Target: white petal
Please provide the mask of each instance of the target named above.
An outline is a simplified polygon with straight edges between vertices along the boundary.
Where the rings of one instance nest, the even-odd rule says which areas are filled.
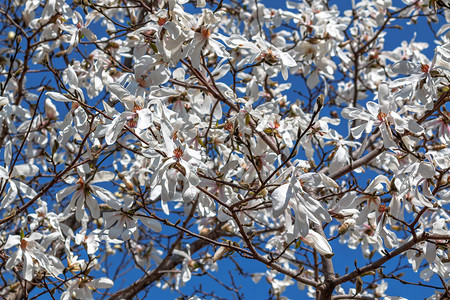
[[[434,176],[435,172],[435,170],[433,164],[425,162],[421,162],[418,169],[419,174],[425,178],[431,178]]]
[[[187,259],[191,259],[191,258],[186,252],[179,250],[175,249],[173,252],[173,254],[175,254],[183,257]]]
[[[115,177],[115,175],[113,172],[107,171],[98,171],[95,175],[91,183],[102,182],[112,181]]]
[[[20,176],[31,177],[35,175],[39,172],[39,168],[35,165],[31,164],[24,164],[20,165],[15,165],[13,171],[11,175],[13,177]]]
[[[70,87],[74,88],[78,87],[78,78],[76,74],[76,73],[71,65],[69,65],[66,70],[67,80],[67,82],[66,82]]]
[[[410,119],[407,121],[407,125],[406,128],[410,131],[418,135],[422,134],[424,130],[422,126],[412,119]]]
[[[108,90],[116,96],[121,100],[124,98],[128,97],[130,94],[130,92],[122,86],[119,84],[115,83],[112,83],[108,84]]]
[[[59,93],[55,92],[47,92],[46,95],[57,101],[62,102],[72,102],[72,100],[71,100],[65,96]]]
[[[182,273],[182,281],[184,282],[188,282],[191,278],[191,273],[187,264],[183,264]]]
[[[108,128],[105,135],[105,140],[108,145],[111,145],[116,142],[116,141],[124,126],[124,121],[121,116],[117,116],[113,121],[108,127]]]
[[[138,116],[137,128],[140,129],[146,129],[150,127],[152,123],[152,115],[149,109],[142,109],[137,111],[139,118]]]
[[[378,175],[369,185],[365,190],[366,192],[370,193],[379,188],[378,185],[383,184],[385,184],[388,188],[390,184],[390,179],[383,175]]]
[[[152,72],[150,72],[150,76],[149,76],[151,84],[154,85],[160,85],[166,83],[169,79],[171,75],[170,70],[171,69],[167,68],[164,64],[162,64]]]
[[[306,237],[309,232],[309,224],[308,216],[306,212],[306,208],[302,205],[297,205],[293,207],[295,214],[295,222],[294,226],[296,231],[297,229],[301,236]]]
[[[21,237],[18,235],[9,235],[8,239],[4,247],[4,249],[8,249],[12,247],[20,244],[21,242]]]
[[[419,72],[419,66],[411,62],[403,60],[393,65],[391,68],[392,71],[399,74],[408,75]]]
[[[165,120],[164,119],[161,123],[161,133],[163,137],[165,146],[166,146],[166,153],[169,157],[173,155],[173,151],[175,148],[175,144],[173,141],[173,128],[170,124],[170,123]]]
[[[363,123],[352,128],[351,131],[353,137],[357,139],[359,139],[364,131],[366,132],[370,132],[372,128],[371,124],[368,121],[367,123]]]
[[[10,187],[6,195],[2,200],[1,204],[0,209],[2,209],[12,204],[16,198],[18,193],[18,190],[16,184],[15,185],[14,181],[10,181]]]
[[[33,189],[24,183],[23,182],[15,181],[18,187],[22,193],[24,197],[31,199],[33,199],[37,194]]]
[[[380,105],[372,101],[368,101],[370,102],[367,102],[366,106],[370,114],[374,117],[378,116],[380,109]]]
[[[0,178],[6,179],[9,178],[9,172],[2,166],[0,166]]]
[[[145,216],[139,216],[139,221],[140,219],[142,223],[151,229],[156,232],[160,232],[162,229],[162,227],[159,221],[156,220]]]
[[[397,145],[393,139],[393,136],[391,131],[389,127],[387,127],[385,123],[383,123],[380,128],[380,130],[382,135],[384,146],[387,148],[396,148],[397,146]]]
[[[59,202],[64,199],[64,198],[77,190],[78,186],[79,185],[72,185],[74,186],[69,186],[63,189],[56,194],[56,200]]]
[[[84,199],[80,199],[82,198],[80,197],[77,202],[76,205],[76,219],[77,221],[81,221],[82,220],[85,213],[85,210]]]
[[[6,270],[10,270],[22,260],[22,256],[23,252],[21,249],[18,249],[18,251],[14,252],[10,257],[7,262],[6,261],[5,268]]]
[[[25,251],[24,252],[24,262],[23,267],[24,279],[31,281],[33,278],[33,260],[31,256]]]
[[[33,232],[28,238],[24,238],[28,241],[33,241],[38,240],[42,238],[42,234],[37,232]]]
[[[171,39],[176,40],[180,34],[181,31],[179,27],[176,23],[172,22],[168,21],[170,22],[166,22],[163,27],[168,32]],[[175,79],[179,79],[178,78],[174,76]]]
[[[5,162],[5,166],[8,167],[10,166],[12,159],[12,146],[11,141],[8,141],[6,145],[5,146],[4,158]]]
[[[218,120],[220,120],[222,117],[222,107],[220,101],[217,101],[217,102],[216,106],[214,110],[213,117]]]
[[[304,238],[302,240],[309,245],[315,249],[322,255],[327,258],[331,258],[334,254],[330,245],[326,239],[323,236],[316,232],[312,230],[310,230],[307,236]]]
[[[288,184],[284,184],[279,187],[273,191],[271,196],[273,208],[273,215],[276,219],[277,218],[282,214],[287,207],[290,199],[291,199],[292,195],[292,187]]]
[[[307,87],[310,89],[312,89],[318,85],[320,81],[319,77],[318,72],[319,71],[315,70],[308,76],[307,81]]]
[[[100,289],[107,289],[113,287],[114,284],[112,280],[108,278],[104,277],[101,278],[92,280],[89,285],[95,288]]]
[[[85,199],[87,206],[89,209],[93,218],[96,219],[100,218],[100,210],[99,206],[97,202],[92,196],[93,195],[87,195]]]
[[[436,245],[432,243],[428,242],[426,242],[425,253],[425,258],[429,264],[432,264],[435,260],[437,258],[436,253]]]
[[[281,52],[280,51],[279,56],[281,60],[282,64],[288,67],[293,67],[297,66],[297,64],[295,60],[293,59],[291,55],[285,52]]]
[[[91,30],[87,28],[83,28],[82,32],[90,42],[96,42],[97,40],[97,36],[94,34],[93,34]]]
[[[119,237],[122,233],[124,229],[123,227],[123,223],[119,220],[116,224],[109,229],[108,235],[111,239],[115,239]]]

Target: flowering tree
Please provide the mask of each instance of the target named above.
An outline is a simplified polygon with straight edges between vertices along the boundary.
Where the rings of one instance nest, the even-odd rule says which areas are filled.
[[[256,0],[207,1],[167,0],[75,0],[71,3],[60,0],[39,1],[5,0],[0,5],[1,22],[0,151],[0,221],[1,297],[5,299],[39,298],[84,299],[101,298],[122,299],[142,298],[156,289],[171,289],[185,299],[244,297],[247,291],[240,282],[250,277],[256,284],[264,276],[270,288],[271,297],[281,299],[289,286],[298,285],[297,294],[319,299],[373,299],[397,294],[387,284],[396,282],[420,288],[432,299],[450,298],[449,213],[450,193],[450,114],[445,107],[450,98],[450,24],[450,6],[447,1],[428,0],[288,1],[283,8],[271,8]],[[427,58],[428,43],[398,39],[399,29],[414,31],[419,21],[428,25],[432,53]],[[218,296],[205,287],[196,286],[187,291],[182,287],[196,282],[194,275],[211,278],[229,294]],[[227,264],[238,270],[225,278],[218,275]],[[352,256],[347,270],[339,272],[337,263]],[[392,33],[397,35],[391,51],[384,48]],[[262,271],[246,270],[250,263]],[[418,274],[402,278],[400,272]]]

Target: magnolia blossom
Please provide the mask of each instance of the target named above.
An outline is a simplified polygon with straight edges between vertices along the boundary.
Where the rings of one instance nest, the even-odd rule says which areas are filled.
[[[232,47],[242,47],[248,49],[251,53],[246,59],[249,63],[256,62],[263,62],[270,66],[279,63],[281,64],[281,72],[284,79],[287,80],[288,76],[288,67],[297,67],[297,64],[290,54],[282,51],[276,47],[264,41],[261,37],[257,35],[253,37],[255,43],[248,41],[245,37],[237,35],[233,35],[225,40],[227,44]]]
[[[199,179],[196,173],[197,168],[200,164],[200,156],[198,152],[192,149],[188,148],[183,149],[180,145],[177,148],[173,149],[172,156],[164,161],[154,173],[151,178],[150,183],[152,188],[155,188],[157,184],[161,184],[161,196],[162,206],[165,213],[170,214],[166,202],[172,199],[176,191],[178,179],[179,175],[182,178],[185,185],[183,192],[186,193],[192,193],[192,190],[188,188],[191,185],[195,186],[199,183]],[[174,146],[168,143],[167,147],[170,148]]]
[[[400,61],[392,66],[392,70],[396,73],[407,75],[407,77],[397,79],[388,84],[392,88],[403,86],[407,86],[396,93],[399,95],[406,96],[409,91],[409,97],[416,96],[428,110],[432,108],[433,100],[437,98],[437,88],[441,80],[440,75],[443,70],[449,70],[450,68],[448,56],[450,53],[449,46],[450,48],[450,43],[436,48],[435,54],[431,63],[415,63],[408,61]]]
[[[447,145],[450,145],[450,113],[448,112],[443,112],[443,114],[439,117],[433,120],[427,121],[429,122],[424,123],[424,127],[429,135],[433,132],[434,129],[436,129],[440,140],[441,140],[441,142]]]
[[[57,259],[53,257],[50,259],[45,253],[45,248],[40,245],[37,241],[42,238],[42,234],[34,232],[28,237],[22,237],[18,235],[10,235],[4,247],[5,250],[18,245],[18,248],[10,257],[6,263],[6,269],[10,270],[19,263],[23,261],[23,275],[26,280],[30,281],[34,278],[34,273],[41,268],[44,268],[51,275],[55,277],[62,273],[63,268],[61,262]]]
[[[48,209],[48,204],[42,200],[38,200],[39,208],[35,209],[35,213],[31,213],[28,215],[32,220],[29,226],[32,231],[33,231],[38,228],[41,224],[47,225],[53,229],[54,230],[61,231],[60,226],[60,219],[62,219],[62,217],[53,212],[49,212]],[[62,237],[62,232],[61,235]]]
[[[94,291],[97,289],[107,289],[112,288],[114,284],[112,280],[108,278],[104,277],[95,279],[92,279],[88,277],[79,278],[72,280],[67,283],[67,289],[61,296],[61,300],[78,299],[94,300],[92,293]]]
[[[273,205],[273,215],[276,219],[284,213],[285,219],[286,232],[291,238],[295,238],[299,236],[306,237],[310,231],[309,228],[310,221],[316,224],[323,222],[329,222],[331,219],[329,213],[322,207],[320,203],[305,191],[305,188],[312,186],[319,187],[336,187],[336,183],[329,178],[322,174],[307,173],[296,176],[297,171],[295,170],[289,183],[284,184],[279,187],[272,193],[271,197]],[[295,212],[295,223],[292,224],[290,208]]]
[[[115,119],[106,128],[105,137],[108,144],[113,144],[117,139],[125,125],[127,125],[132,128],[143,130],[149,127],[152,121],[152,114],[149,109],[144,107],[144,102],[142,98],[131,95],[130,92],[118,84],[110,84],[109,88],[112,93],[117,96],[124,105],[127,110],[121,113],[119,113],[105,102],[103,104],[109,115]]]
[[[130,242],[132,246],[133,252],[136,256],[136,259],[140,266],[146,269],[148,269],[151,267],[151,263],[157,264],[161,263],[162,259],[163,251],[159,249],[153,244],[145,245],[147,244],[139,244],[134,241],[135,240],[130,240]]]
[[[59,112],[58,112],[56,107],[52,102],[50,99],[46,99],[45,104],[45,111],[48,119],[52,120],[56,119],[59,115]]]
[[[385,148],[397,147],[397,142],[396,142],[392,132],[391,125],[394,125],[395,130],[402,133],[406,129],[416,134],[421,134],[424,129],[411,118],[405,119],[400,116],[396,111],[396,105],[392,98],[389,97],[389,89],[388,85],[383,83],[379,85],[378,96],[378,103],[369,101],[366,105],[367,111],[356,108],[347,107],[343,109],[342,116],[347,119],[354,120],[362,120],[361,124],[356,126],[351,129],[352,135],[356,138],[360,138],[363,132],[367,134],[371,132],[374,126],[380,129]]]
[[[83,22],[83,18],[79,12],[75,11],[73,13],[72,20],[75,25],[69,25],[65,24],[58,19],[58,24],[61,29],[69,33],[70,33],[69,47],[66,49],[69,54],[79,43],[82,37],[84,36],[91,42],[97,41],[97,38],[95,34],[93,34],[91,30],[87,28],[96,16],[96,13],[91,13],[86,16],[86,22]]]
[[[4,209],[4,208],[9,206],[15,201],[19,191],[23,193],[24,197],[30,198],[30,199],[34,198],[37,194],[32,188],[23,182],[18,180],[13,180],[12,178],[21,176],[25,177],[31,177],[35,175],[39,172],[39,168],[33,164],[24,164],[14,165],[13,167],[9,167],[13,159],[12,144],[7,142],[4,153],[5,164],[7,167],[0,166],[0,178],[5,181],[4,186],[8,181],[9,187],[6,194],[1,201],[0,209]]]
[[[191,59],[192,63],[195,68],[199,68],[201,59],[201,53],[205,45],[209,45],[219,57],[228,57],[223,45],[214,39],[219,37],[215,34],[213,32],[215,25],[212,24],[216,23],[220,18],[220,12],[214,13],[208,9],[204,9],[197,25],[193,24],[195,29],[194,36],[193,38],[185,50],[187,56]]]
[[[156,232],[160,232],[162,229],[161,224],[157,221],[139,211],[134,210],[132,209],[133,203],[131,199],[127,199],[127,200],[124,204],[119,211],[111,212],[105,212],[103,216],[105,220],[105,228],[107,231],[109,238],[115,239],[121,236],[123,240],[129,240],[132,236],[136,239],[138,237],[137,224],[138,219],[145,225],[149,228]]]
[[[183,257],[182,269],[181,272],[180,276],[178,276],[177,281],[177,283],[181,277],[181,283],[182,285],[189,281],[191,278],[191,272],[190,267],[193,261],[192,260],[190,253],[190,249],[189,245],[187,245],[186,252],[184,251],[179,250],[175,249],[173,254]]]
[[[75,185],[71,185],[59,191],[56,196],[57,201],[60,201],[69,195],[73,193],[71,200],[67,208],[72,211],[76,211],[76,217],[79,222],[85,213],[85,207],[89,208],[91,215],[94,219],[98,219],[100,216],[100,209],[97,201],[94,196],[99,198],[108,204],[115,205],[115,196],[109,191],[101,187],[93,185],[92,184],[111,180],[115,176],[111,172],[103,171],[96,172],[95,174],[90,175],[84,172],[83,168],[78,168],[79,178]],[[75,178],[69,178],[70,183],[74,182]]]

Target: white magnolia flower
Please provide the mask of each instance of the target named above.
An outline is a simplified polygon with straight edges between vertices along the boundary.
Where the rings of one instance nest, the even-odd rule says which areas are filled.
[[[227,57],[228,53],[226,52],[225,47],[216,40],[220,37],[213,32],[215,27],[217,26],[216,23],[220,18],[220,13],[214,13],[208,9],[204,9],[201,17],[198,24],[193,24],[192,28],[195,28],[194,37],[188,45],[185,50],[186,54],[191,60],[192,64],[195,68],[199,68],[201,59],[201,55],[203,48],[207,45],[211,47],[217,56],[222,57]]]
[[[183,285],[191,279],[191,272],[190,267],[192,260],[190,252],[190,246],[188,243],[186,246],[186,252],[180,250],[174,249],[173,254],[184,257],[182,264],[181,276],[178,279],[177,277],[178,281],[181,277],[182,285]]]
[[[92,292],[98,289],[107,289],[112,288],[114,284],[112,280],[108,278],[104,277],[96,279],[91,278],[86,276],[87,277],[79,278],[69,281],[66,285],[67,289],[61,296],[61,300],[77,299],[94,300]]]
[[[277,218],[284,214],[285,220],[286,232],[291,235],[291,239],[301,236],[306,237],[310,231],[309,221],[319,225],[323,222],[330,222],[331,218],[328,212],[324,209],[320,203],[305,191],[304,187],[323,187],[334,188],[338,186],[333,180],[323,174],[315,173],[308,173],[295,176],[296,171],[294,171],[289,183],[283,184],[273,191],[271,196],[273,207],[273,217]],[[291,208],[295,214],[295,221],[292,225],[291,214]]]
[[[72,20],[75,25],[70,25],[63,23],[60,18],[57,22],[60,28],[65,31],[70,33],[69,39],[69,46],[67,49],[67,53],[70,53],[73,49],[75,47],[79,44],[81,38],[85,36],[90,42],[96,42],[97,38],[95,34],[93,34],[91,30],[87,28],[94,19],[96,17],[96,13],[94,12],[89,13],[86,17],[86,22],[83,22],[83,18],[77,10],[73,12]]]
[[[75,185],[68,186],[57,193],[56,200],[59,202],[69,195],[73,193],[71,200],[67,208],[73,211],[76,211],[76,218],[79,222],[83,217],[87,205],[93,218],[96,219],[100,218],[100,209],[97,201],[94,196],[113,206],[117,205],[117,201],[113,193],[101,187],[93,185],[94,183],[110,181],[116,176],[111,172],[105,171],[99,171],[92,175],[87,175],[78,168],[79,178]]]
[[[4,182],[9,182],[9,188],[6,194],[1,201],[0,210],[8,207],[15,201],[19,191],[21,191],[24,197],[31,199],[34,198],[37,194],[32,188],[23,182],[23,180],[14,180],[11,178],[18,177],[30,177],[34,176],[39,172],[39,168],[35,165],[30,163],[11,166],[13,158],[12,142],[8,141],[5,147],[4,155],[5,161],[5,167],[0,166],[0,179],[4,180]]]
[[[284,80],[288,80],[288,68],[297,66],[297,64],[290,54],[281,50],[262,39],[262,37],[258,35],[254,36],[255,43],[249,41],[244,37],[240,35],[232,35],[228,38],[223,38],[224,42],[231,47],[238,47],[247,49],[251,52],[244,60],[248,61],[248,63],[259,62],[263,62],[269,66],[272,66],[276,64],[281,64],[281,72]]]
[[[440,114],[442,115],[437,118],[424,123],[424,126],[428,135],[431,136],[433,135],[433,131],[436,130],[436,133],[441,142],[447,145],[448,146],[450,146],[450,113],[446,111],[445,111]]]
[[[125,125],[127,125],[131,128],[143,131],[152,125],[152,114],[149,108],[145,107],[144,101],[141,96],[136,97],[121,85],[114,83],[107,86],[111,93],[115,95],[122,103],[126,109],[123,113],[118,113],[114,108],[110,107],[107,103],[103,102],[107,114],[114,118],[110,124],[106,126],[105,139],[109,145],[114,144],[121,133]],[[150,101],[149,105],[153,103]]]
[[[6,263],[5,269],[10,270],[19,263],[23,261],[23,275],[26,280],[31,281],[34,276],[34,271],[44,268],[51,275],[55,277],[62,273],[62,264],[54,257],[49,258],[45,250],[37,241],[42,238],[42,234],[35,232],[28,237],[22,237],[18,235],[10,235],[4,247],[5,250],[18,245],[18,249],[10,257]]]
[[[389,86],[384,83],[379,85],[378,96],[378,103],[370,101],[366,103],[367,110],[351,107],[344,108],[342,111],[342,116],[349,120],[361,120],[361,123],[351,129],[352,134],[355,138],[359,139],[364,131],[367,134],[371,132],[374,126],[380,129],[385,148],[398,147],[392,132],[391,125],[394,125],[395,130],[398,132],[403,133],[406,129],[416,134],[420,134],[423,132],[423,128],[411,118],[407,119],[402,118],[396,111],[396,106],[389,92]]]
[[[150,269],[152,261],[157,265],[161,263],[164,252],[161,250],[156,248],[153,243],[147,244],[140,244],[134,241],[135,240],[130,240],[131,248],[135,256],[137,263],[143,268]]]
[[[171,140],[166,146],[173,149],[172,157],[165,159],[163,163],[155,170],[150,180],[150,184],[151,188],[155,188],[157,186],[161,186],[161,202],[163,209],[166,214],[169,214],[169,210],[166,202],[173,199],[175,195],[179,177],[185,182],[183,192],[188,194],[192,191],[188,187],[198,185],[200,181],[197,173],[197,169],[201,163],[201,155],[198,151],[188,148],[183,149],[180,145],[173,150],[174,143]],[[164,135],[170,135],[167,131]]]
[[[56,230],[62,234],[60,227],[59,220],[59,216],[53,212],[48,211],[48,203],[41,200],[36,201],[40,207],[35,210],[35,213],[31,213],[27,216],[32,219],[30,225],[30,229],[34,231],[36,229],[40,226],[43,225],[54,230]]]
[[[126,200],[119,210],[112,212],[105,212],[103,215],[105,223],[105,228],[107,231],[109,238],[115,239],[121,236],[124,241],[129,240],[132,236],[136,239],[138,238],[137,221],[139,220],[145,225],[149,228],[156,232],[160,232],[162,229],[161,224],[156,220],[151,218],[142,212],[138,211],[132,209],[133,203],[133,199],[127,197]]]

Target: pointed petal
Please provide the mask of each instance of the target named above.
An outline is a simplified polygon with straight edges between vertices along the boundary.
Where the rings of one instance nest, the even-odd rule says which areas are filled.
[[[59,93],[55,92],[48,92],[45,94],[53,99],[53,100],[61,102],[72,102],[72,100],[71,100],[65,96]]]
[[[156,232],[161,232],[162,228],[162,227],[159,221],[156,220],[149,217],[143,216],[138,216],[139,220],[145,225],[151,229]]]
[[[18,235],[10,235],[4,247],[4,249],[8,249],[14,246],[15,246],[19,245],[21,241],[21,237]]]
[[[97,202],[92,196],[93,195],[87,195],[86,198],[86,202],[87,206],[89,209],[93,218],[96,219],[100,218],[100,210],[99,206]]]
[[[97,289],[108,289],[112,287],[113,287],[114,284],[112,280],[108,278],[104,277],[101,278],[92,280],[89,285]]]
[[[10,270],[22,260],[22,256],[23,252],[21,249],[18,249],[17,251],[12,254],[8,260],[5,265],[5,269],[8,270]]]
[[[59,202],[67,196],[76,191],[78,187],[78,185],[72,185],[74,186],[69,186],[63,189],[56,194],[56,198],[57,202]]]
[[[327,258],[331,258],[334,254],[330,245],[326,239],[323,236],[316,232],[312,230],[310,230],[310,231],[306,237],[302,239],[303,241],[315,249],[323,256]]]
[[[39,172],[39,168],[35,165],[31,164],[21,164],[23,165],[18,165],[14,166],[14,168],[12,172],[11,177],[21,176],[30,177],[34,176]]]
[[[289,201],[293,195],[292,194],[292,189],[290,185],[291,184],[284,184],[279,187],[273,191],[271,196],[273,208],[273,217],[278,218],[284,211],[287,208]]]

